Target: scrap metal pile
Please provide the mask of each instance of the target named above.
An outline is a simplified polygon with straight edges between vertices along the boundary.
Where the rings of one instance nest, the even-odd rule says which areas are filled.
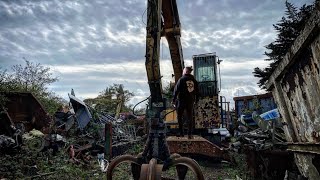
[[[278,110],[275,109],[259,115],[255,112],[252,113],[252,118],[255,122],[257,126],[255,127],[246,125],[245,127],[244,123],[240,123],[239,131],[237,133],[238,141],[231,146],[236,149],[240,148],[240,145],[252,148],[256,150],[265,150],[270,149],[276,144],[278,145],[286,141],[285,139],[279,114]],[[242,119],[238,120],[242,122]]]
[[[286,142],[280,115],[277,109],[275,109],[259,115],[255,112],[252,113],[252,118],[256,125],[254,126],[245,126],[244,123],[238,123],[243,127],[238,128],[239,132],[237,134],[237,141],[231,144],[232,149],[237,152],[246,154],[246,159],[247,163],[248,173],[251,177],[258,179],[283,179],[286,174],[291,173],[295,173],[297,170],[293,163],[293,154],[287,151],[287,144]],[[240,117],[239,121],[244,121]]]
[[[6,96],[9,100],[6,105],[2,110],[0,120],[0,154],[18,154],[24,151],[31,152],[35,154],[47,152],[54,156],[58,153],[64,152],[69,158],[68,162],[83,165],[90,164],[93,159],[97,159],[102,171],[106,170],[108,163],[106,159],[110,159],[114,152],[120,153],[126,150],[120,148],[130,147],[126,143],[133,144],[142,138],[136,136],[136,127],[131,125],[126,125],[121,119],[116,119],[110,115],[106,114],[96,114],[95,119],[92,115],[92,111],[85,103],[74,96],[69,94],[71,109],[58,109],[54,117],[50,117],[34,96],[30,93],[7,93]],[[1,175],[6,172],[0,168],[0,178],[6,177]]]

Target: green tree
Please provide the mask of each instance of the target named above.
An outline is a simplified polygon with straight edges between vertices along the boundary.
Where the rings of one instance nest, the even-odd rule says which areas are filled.
[[[163,89],[163,93],[165,98],[169,99],[170,101],[170,103],[173,97],[174,85],[174,83],[170,82],[168,83],[170,84],[165,85]]]
[[[41,103],[44,107],[48,113],[53,114],[59,105],[65,103],[64,100],[48,90],[47,86],[59,80],[57,77],[53,77],[52,73],[50,72],[50,68],[44,66],[39,63],[35,64],[25,59],[25,65],[20,65],[22,64],[12,66],[12,71],[10,72],[6,70],[0,69],[0,92],[31,92]],[[5,96],[1,96],[0,101],[1,105],[5,104]]]
[[[25,66],[21,65],[22,64],[12,66],[13,73],[12,75],[13,81],[25,91],[28,92],[32,92],[36,94],[40,94],[48,92],[47,91],[47,85],[49,85],[59,80],[55,77],[52,77],[52,73],[50,72],[50,68],[44,66],[39,63],[35,64],[27,60],[25,60]]]
[[[123,85],[121,84],[114,84],[107,87],[101,92],[100,93],[96,98],[85,99],[84,102],[91,107],[93,107],[95,111],[100,112],[106,112],[111,114],[115,114],[117,109],[117,107],[121,106],[120,111],[131,111],[132,106],[127,104],[129,101],[134,95],[133,93],[128,90],[124,89]]]
[[[10,91],[10,89],[9,84],[10,86],[9,80],[11,79],[9,79],[7,74],[7,70],[4,70],[0,68],[0,92],[6,92]],[[5,107],[5,102],[6,104],[7,98],[2,94],[0,94],[0,114],[2,112],[2,108],[1,107]]]
[[[284,56],[288,51],[292,45],[294,41],[300,34],[304,27],[306,22],[311,15],[314,5],[303,5],[299,10],[292,4],[287,1],[285,2],[286,8],[285,15],[278,23],[273,25],[273,26],[277,33],[277,37],[275,41],[267,45],[266,48],[268,51],[264,53],[268,58],[264,60],[270,61],[269,66],[263,69],[256,67],[253,72],[254,76],[259,78],[258,86],[265,89],[265,85],[267,81],[275,69],[282,60]]]

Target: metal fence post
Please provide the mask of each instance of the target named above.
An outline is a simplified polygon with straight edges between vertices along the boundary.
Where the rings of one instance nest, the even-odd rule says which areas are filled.
[[[109,122],[108,121],[105,125],[105,156],[107,160],[111,160],[112,154],[112,124]]]

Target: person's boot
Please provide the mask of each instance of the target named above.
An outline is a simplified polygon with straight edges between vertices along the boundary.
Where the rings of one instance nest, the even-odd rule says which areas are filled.
[[[184,137],[184,133],[183,129],[180,129],[179,132],[178,137]]]
[[[192,132],[190,130],[188,133],[188,139],[193,139]]]
[[[179,135],[178,133],[177,137],[184,137],[184,135],[183,124],[180,124],[179,122]]]
[[[182,131],[184,130],[180,131],[180,137],[184,137],[184,132]]]

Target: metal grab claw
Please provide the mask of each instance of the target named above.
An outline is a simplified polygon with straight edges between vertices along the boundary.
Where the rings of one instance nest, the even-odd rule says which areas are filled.
[[[134,180],[160,180],[162,171],[164,171],[172,167],[176,167],[178,178],[180,180],[184,180],[189,168],[196,176],[197,180],[204,180],[204,178],[199,165],[192,159],[186,157],[182,157],[178,154],[170,154],[170,153],[166,137],[166,132],[165,128],[166,126],[163,120],[164,115],[165,111],[161,108],[155,108],[154,106],[153,113],[161,117],[162,118],[150,117],[149,115],[148,121],[150,124],[150,128],[143,152],[136,157],[129,155],[123,155],[115,158],[110,164],[107,171],[107,180],[112,180],[113,172],[117,165],[123,162],[131,162],[131,169]]]
[[[164,169],[162,164],[158,164],[157,159],[153,158],[149,161],[149,164],[143,163],[141,153],[136,157],[129,155],[123,155],[116,158],[111,162],[108,168],[107,173],[107,180],[112,180],[113,172],[116,167],[120,164],[124,162],[128,162],[132,164],[132,172],[134,180],[161,180],[161,174]],[[204,177],[200,168],[200,167],[196,161],[190,158],[186,157],[182,157],[178,154],[172,154],[170,157],[171,161],[168,165],[167,169],[171,167],[176,167],[177,172],[179,180],[184,180],[188,169],[190,169],[195,175],[197,180],[204,180]]]

